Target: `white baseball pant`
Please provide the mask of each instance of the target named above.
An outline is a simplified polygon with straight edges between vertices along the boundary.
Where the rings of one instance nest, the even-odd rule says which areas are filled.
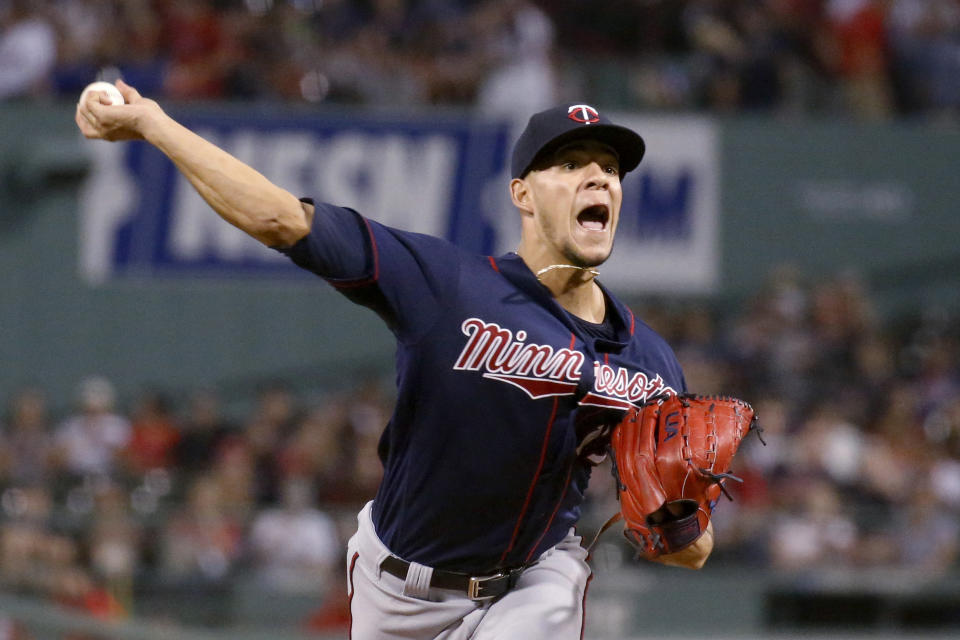
[[[513,589],[497,599],[477,601],[469,599],[465,592],[429,587],[431,569],[412,563],[406,581],[380,569],[380,565],[391,553],[376,535],[370,516],[371,501],[358,514],[358,530],[348,543],[347,564],[351,619],[351,640],[574,640],[582,637],[586,591],[591,574],[586,551],[573,531],[559,543],[541,555],[538,562],[522,573]]]

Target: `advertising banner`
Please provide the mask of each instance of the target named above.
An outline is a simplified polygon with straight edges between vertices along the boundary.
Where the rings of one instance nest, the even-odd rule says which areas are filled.
[[[508,163],[512,142],[523,124],[462,116],[401,118],[375,115],[268,114],[251,111],[176,115],[181,123],[263,173],[267,178],[296,195],[352,208],[385,224],[446,238],[469,250],[489,254],[516,249],[520,222],[508,199]],[[95,143],[90,144],[93,168],[81,192],[80,265],[83,278],[94,285],[115,278],[189,277],[193,278],[306,277],[281,254],[263,246],[219,218],[161,152],[144,143]],[[716,285],[717,243],[717,156],[714,128],[706,121],[622,116],[617,119],[639,131],[647,140],[647,155],[639,169],[625,178],[623,207],[614,258],[600,270],[604,281],[623,292],[664,290],[680,286],[691,291],[707,291]]]

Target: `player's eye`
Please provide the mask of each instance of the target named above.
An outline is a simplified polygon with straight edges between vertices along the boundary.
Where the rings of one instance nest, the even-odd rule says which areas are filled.
[[[568,170],[575,170],[578,166],[576,162],[574,161],[564,161],[561,166],[565,169]]]
[[[607,174],[615,176],[619,174],[619,170],[617,166],[613,165],[607,165],[604,170]]]

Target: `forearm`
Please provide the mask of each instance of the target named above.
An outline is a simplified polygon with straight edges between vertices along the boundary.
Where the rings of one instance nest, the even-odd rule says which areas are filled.
[[[118,79],[115,86],[124,98],[124,104],[113,105],[102,92],[90,91],[77,105],[75,120],[84,137],[111,141],[147,140],[168,157],[209,205],[225,220],[268,246],[289,247],[308,234],[314,207],[300,202],[294,195],[272,183],[260,173],[181,125],[165,114],[155,101],[144,98],[131,86]]]
[[[290,246],[309,232],[309,223],[304,205],[292,194],[269,181],[265,176],[183,126],[161,112],[153,115],[143,127],[142,132],[145,139],[166,154],[206,202],[224,219],[266,245],[274,247]]]

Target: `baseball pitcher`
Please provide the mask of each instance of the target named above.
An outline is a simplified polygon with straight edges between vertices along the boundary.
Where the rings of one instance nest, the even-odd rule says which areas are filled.
[[[219,216],[328,282],[345,296],[379,315],[396,337],[397,405],[378,445],[385,476],[375,498],[362,509],[346,555],[353,640],[424,639],[463,640],[569,640],[582,637],[586,589],[591,574],[586,551],[574,530],[591,470],[611,449],[612,435],[626,415],[633,425],[642,407],[661,412],[664,398],[684,396],[690,404],[681,369],[669,346],[603,285],[598,272],[612,250],[622,202],[621,177],[639,164],[646,150],[641,136],[584,104],[565,105],[533,115],[513,149],[509,190],[523,232],[518,251],[499,256],[471,255],[444,240],[384,226],[354,210],[290,194],[251,168],[170,119],[158,105],[119,80],[126,104],[114,105],[95,91],[77,107],[76,122],[86,137],[109,140],[144,139],[166,154]],[[648,426],[643,437],[617,439],[645,452],[636,462],[618,453],[620,497],[631,505],[624,532],[646,559],[698,569],[713,549],[709,513],[717,491],[675,495],[660,482],[656,448],[669,442],[716,442],[716,437],[693,438],[690,424],[716,424],[718,414],[696,404],[673,441],[665,436],[679,423],[652,432],[659,415],[638,422]],[[728,468],[706,468],[719,457],[709,451],[698,457],[673,456],[691,480],[682,487],[723,485]],[[753,415],[745,404],[737,423],[742,433]],[[633,490],[648,492],[642,498],[625,500]],[[644,486],[629,489],[637,477]]]

